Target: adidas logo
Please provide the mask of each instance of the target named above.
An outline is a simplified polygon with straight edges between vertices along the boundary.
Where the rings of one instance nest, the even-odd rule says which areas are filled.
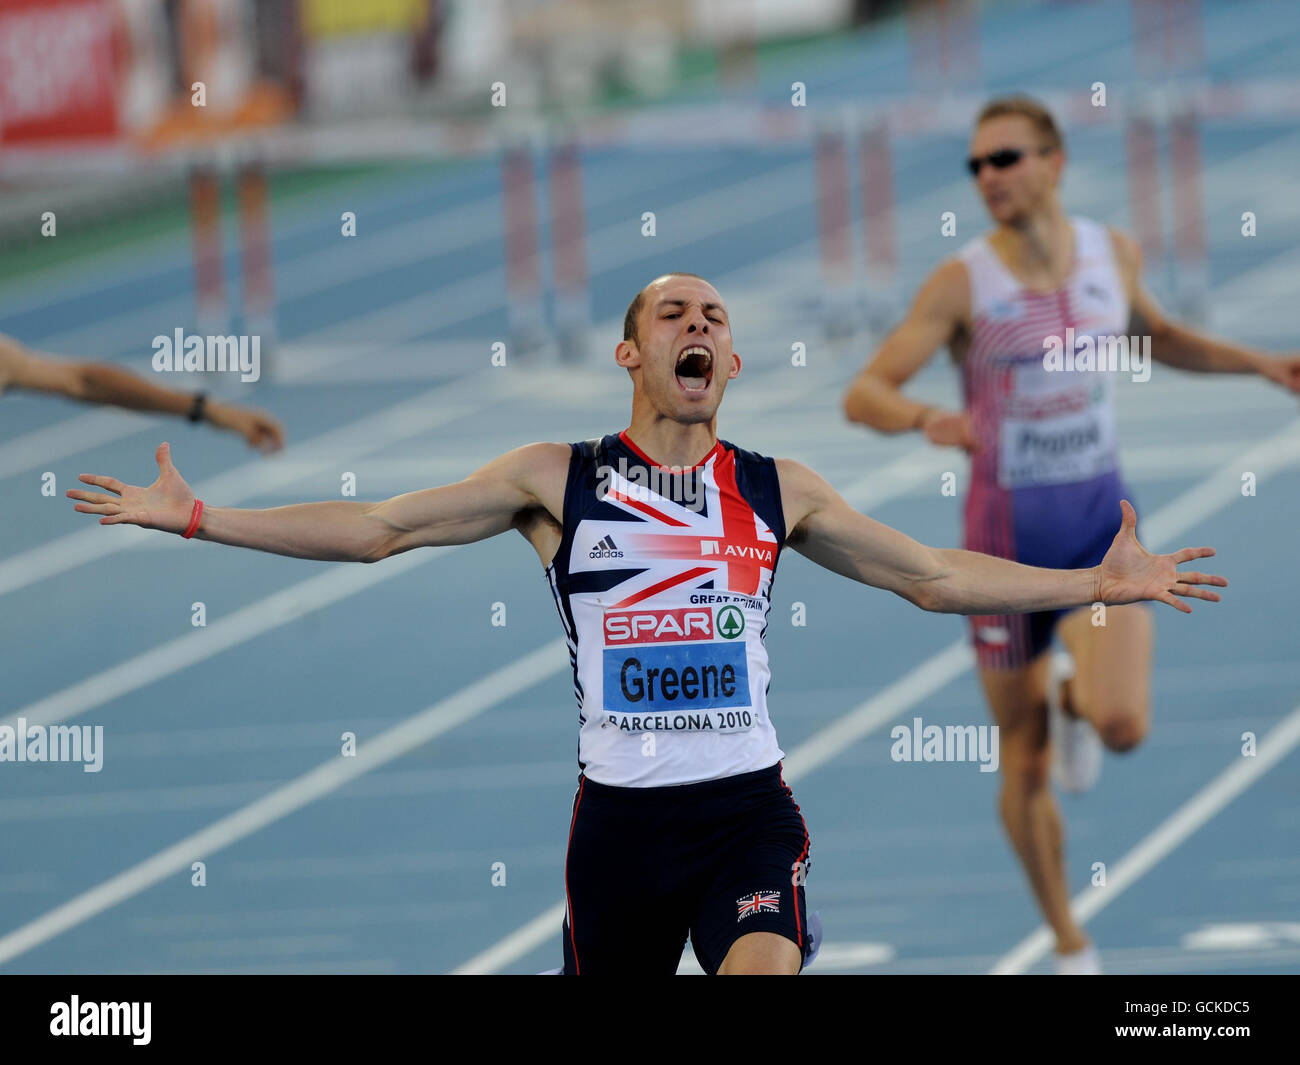
[[[609,558],[623,558],[623,552],[618,549],[611,536],[606,536],[596,544],[590,553],[588,557],[592,559]]]

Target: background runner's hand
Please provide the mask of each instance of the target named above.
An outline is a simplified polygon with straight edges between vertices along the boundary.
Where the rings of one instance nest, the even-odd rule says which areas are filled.
[[[1296,394],[1300,394],[1300,356],[1282,356],[1260,358],[1258,365],[1260,374]]]
[[[105,515],[99,520],[102,525],[126,523],[173,532],[183,532],[190,522],[195,495],[171,462],[169,443],[163,443],[156,449],[155,458],[159,467],[159,477],[148,488],[128,485],[113,477],[82,474],[80,480],[115,494],[74,489],[66,493],[68,497],[84,501],[73,508],[79,512]]]
[[[205,415],[206,419],[215,426],[232,431],[244,437],[248,444],[266,453],[280,450],[283,446],[284,432],[281,423],[264,411],[258,409],[217,403],[209,403]]]
[[[961,447],[968,452],[973,452],[978,449],[978,443],[975,436],[969,414],[965,412],[951,412],[935,409],[925,415],[920,427],[930,441],[936,445]]]
[[[1202,599],[1216,602],[1221,599],[1217,593],[1195,586],[1199,585],[1228,586],[1226,578],[1194,572],[1179,572],[1176,566],[1191,559],[1214,556],[1215,550],[1209,547],[1185,548],[1168,555],[1152,555],[1135,539],[1136,512],[1128,500],[1121,500],[1122,525],[1100,565],[1099,599],[1102,603],[1116,605],[1144,601],[1160,601],[1190,614],[1191,609],[1177,597]]]

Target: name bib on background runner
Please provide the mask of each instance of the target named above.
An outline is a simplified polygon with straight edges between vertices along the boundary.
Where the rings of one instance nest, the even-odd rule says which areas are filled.
[[[1014,392],[1003,399],[998,468],[999,485],[1007,489],[1083,481],[1112,471],[1116,464],[1116,435],[1111,397],[1112,383],[1103,373],[1050,373],[1037,360],[1014,369]]]

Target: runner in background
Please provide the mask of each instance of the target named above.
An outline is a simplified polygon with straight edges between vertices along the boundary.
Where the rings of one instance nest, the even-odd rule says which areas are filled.
[[[988,103],[977,119],[967,164],[996,227],[941,264],[923,285],[907,317],[884,341],[844,396],[846,416],[881,432],[922,431],[933,444],[962,447],[971,454],[971,487],[965,504],[964,547],[1040,567],[1075,568],[1097,565],[1121,525],[1121,498],[1131,499],[1117,465],[1112,373],[1075,365],[1075,353],[1108,350],[1097,338],[1150,337],[1149,356],[1177,369],[1211,373],[1255,373],[1300,394],[1300,357],[1277,357],[1211,338],[1166,317],[1140,283],[1141,255],[1133,237],[1089,220],[1067,216],[1057,194],[1066,159],[1063,139],[1052,115],[1033,99],[1011,96]],[[1132,750],[1147,734],[1152,627],[1147,607],[1137,605],[981,615],[969,619],[981,680],[1001,733],[1001,817],[1042,911],[1057,939],[1058,973],[1099,973],[1097,954],[1070,912],[1064,870],[1061,818],[1048,782],[1054,751],[1056,776],[1066,791],[1086,791],[1101,769],[1101,744],[1114,751]],[[965,410],[946,411],[906,398],[901,388],[945,344],[961,369]],[[1057,628],[1069,655],[1049,655]],[[1061,366],[1044,361],[1054,341]]]
[[[0,334],[0,394],[9,388],[51,393],[87,403],[116,406],[134,410],[184,416],[193,422],[205,421],[217,428],[234,432],[265,453],[277,451],[283,447],[284,431],[281,423],[264,411],[211,400],[203,392],[189,393],[161,387],[125,369],[108,363],[60,359],[31,351],[10,337]]]

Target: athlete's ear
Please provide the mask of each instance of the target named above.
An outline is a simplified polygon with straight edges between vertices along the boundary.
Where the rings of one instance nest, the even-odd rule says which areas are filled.
[[[640,354],[635,342],[624,340],[618,343],[615,350],[615,360],[618,365],[629,370],[638,367],[640,363]]]
[[[742,366],[742,359],[738,352],[733,350],[731,354],[732,360],[732,368],[728,376],[728,380],[736,378],[740,373]]]

